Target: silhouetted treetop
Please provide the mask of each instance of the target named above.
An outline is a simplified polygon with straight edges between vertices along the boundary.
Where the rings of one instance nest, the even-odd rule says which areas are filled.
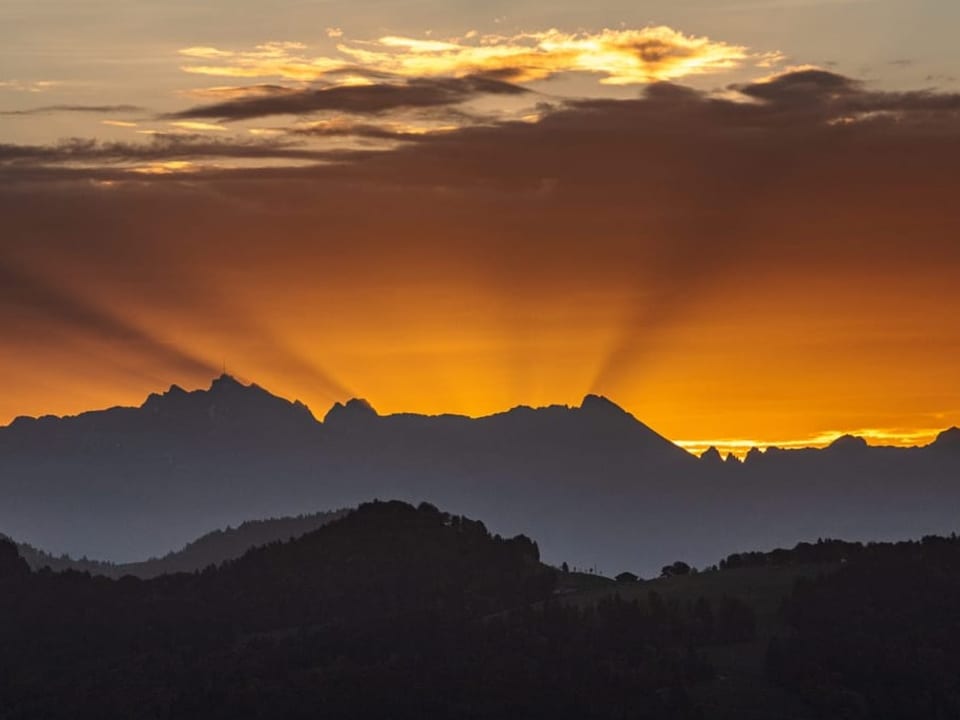
[[[5,538],[0,537],[0,580],[17,577],[21,577],[30,572],[29,566],[19,555],[16,545]]]

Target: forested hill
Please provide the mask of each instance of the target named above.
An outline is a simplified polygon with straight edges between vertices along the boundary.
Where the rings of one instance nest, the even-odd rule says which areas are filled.
[[[557,572],[540,563],[537,544],[523,536],[507,539],[490,534],[481,522],[443,513],[431,505],[373,503],[298,539],[259,548],[217,569],[142,580],[131,577],[115,580],[74,572],[30,571],[11,543],[0,543],[0,716],[5,720],[44,718],[308,718],[322,711],[325,718],[610,718],[656,710],[654,717],[692,718],[687,688],[709,678],[709,669],[693,648],[699,644],[730,640],[695,633],[687,615],[677,608],[605,602],[599,611],[582,611],[553,600]]]
[[[956,647],[960,640],[960,541],[955,537],[889,544],[821,542],[769,553],[740,553],[713,569],[639,582],[629,576],[618,583],[557,571],[540,563],[537,544],[522,535],[508,540],[489,533],[481,522],[442,512],[429,504],[372,503],[295,540],[268,544],[214,569],[142,580],[130,576],[117,580],[75,572],[31,571],[12,543],[0,542],[0,719],[11,720],[136,717],[189,719],[304,718],[351,718],[594,719],[725,720],[730,718],[944,720],[960,716]]]

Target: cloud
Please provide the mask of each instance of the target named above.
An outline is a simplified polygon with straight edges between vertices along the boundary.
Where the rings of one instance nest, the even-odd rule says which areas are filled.
[[[652,26],[636,29],[605,29],[595,32],[565,32],[555,29],[504,35],[472,33],[444,40],[386,36],[370,41],[350,41],[336,33],[338,56],[309,56],[304,45],[296,43],[267,43],[249,51],[227,51],[214,48],[188,48],[180,52],[186,57],[206,60],[207,64],[189,64],[182,67],[187,72],[212,76],[253,78],[272,77],[303,81],[326,79],[331,73],[386,73],[411,78],[486,75],[517,83],[548,79],[564,73],[586,73],[597,76],[601,83],[611,85],[634,85],[725,71],[746,65],[769,66],[782,58],[778,53],[756,53],[747,48],[683,33],[666,26]]]
[[[197,106],[171,114],[170,118],[187,119],[210,118],[221,120],[246,120],[276,115],[306,115],[319,112],[341,112],[357,114],[378,115],[391,111],[415,108],[432,108],[459,104],[483,95],[522,95],[528,90],[499,80],[482,77],[464,77],[460,78],[425,78],[405,80],[400,82],[363,85],[345,85],[256,94],[207,105]]]
[[[51,145],[24,145],[0,144],[0,165],[22,165],[97,164],[190,161],[208,158],[245,159],[323,160],[331,157],[329,152],[308,148],[291,140],[275,139],[216,139],[205,136],[158,133],[152,136],[152,141],[147,143],[107,142],[77,138],[65,140]]]
[[[761,58],[742,47],[684,34],[664,25],[633,30],[603,30],[597,33],[566,33],[554,29],[508,36],[478,36],[446,42],[427,41],[393,36],[381,38],[373,48],[340,46],[340,50],[364,66],[401,74],[439,74],[484,73],[518,82],[548,79],[562,73],[588,73],[598,75],[602,84],[617,85],[643,84],[693,75],[733,69],[750,60],[769,62],[773,56]]]
[[[312,58],[303,57],[302,52],[307,47],[301,43],[283,42],[271,42],[258,45],[251,51],[231,51],[208,47],[191,47],[180,50],[180,54],[187,58],[219,63],[214,65],[187,64],[181,68],[186,72],[196,74],[240,78],[275,77],[299,80],[315,80],[329,72],[344,69],[344,60],[320,57]]]
[[[290,92],[290,88],[278,85],[260,84],[259,85],[237,86],[220,86],[204,88],[197,88],[184,92],[189,96],[207,99],[225,100],[276,95],[284,95]]]
[[[217,124],[184,120],[186,121],[176,121],[171,123],[172,126],[177,128],[194,132],[206,132],[210,131],[215,132],[226,132],[227,128]]]
[[[808,68],[777,75],[769,79],[732,86],[745,96],[773,103],[818,103],[825,100],[854,96],[861,92],[861,83],[857,81],[835,73],[813,68]]]
[[[436,78],[363,86],[340,86],[234,96],[220,103],[195,107],[168,116],[175,126],[188,130],[223,130],[202,119],[233,120],[330,111],[330,118],[283,128],[255,128],[249,137],[222,137],[156,131],[152,143],[130,143],[72,139],[49,145],[0,145],[0,161],[10,178],[20,169],[112,166],[154,162],[160,172],[209,171],[202,161],[220,159],[239,169],[244,161],[268,161],[272,164],[358,164],[392,178],[391,164],[411,164],[402,171],[407,183],[442,169],[447,177],[457,165],[439,153],[463,154],[482,146],[483,152],[461,177],[447,180],[475,184],[489,171],[509,185],[527,181],[543,189],[543,180],[565,175],[557,162],[586,148],[606,146],[614,140],[647,145],[643,137],[684,137],[686,158],[693,147],[715,154],[748,133],[781,153],[799,147],[798,131],[840,143],[865,141],[881,132],[902,139],[956,131],[960,95],[929,90],[898,92],[873,90],[859,81],[824,70],[806,68],[731,87],[719,96],[668,83],[650,84],[641,99],[580,99],[542,103],[523,121],[476,115],[456,106],[458,102],[480,93],[524,94],[523,88],[487,77]],[[520,157],[534,153],[547,142],[564,149],[519,167],[506,149]],[[749,163],[730,157],[731,172],[743,174]],[[617,178],[623,165],[616,163],[599,171]],[[664,161],[657,172],[672,174],[678,164]],[[331,145],[323,140],[352,139],[361,145]],[[646,150],[657,158],[662,154],[657,146]],[[292,175],[303,176],[304,167],[291,168]],[[373,159],[378,149],[388,156]]]
[[[25,116],[60,113],[79,113],[100,114],[133,113],[143,112],[144,108],[133,105],[123,104],[119,105],[52,105],[22,110],[4,111],[0,112],[1,116]]]
[[[402,122],[360,123],[338,118],[333,120],[315,122],[287,129],[285,133],[294,136],[316,138],[335,138],[340,137],[361,138],[390,141],[422,141],[427,134],[443,132],[454,132],[461,129],[461,125],[429,126],[416,125]]]
[[[786,121],[811,123],[820,122],[843,123],[870,121],[924,122],[949,127],[955,127],[956,117],[950,114],[960,110],[960,94],[925,90],[900,92],[871,90],[863,82],[831,72],[814,68],[808,68],[785,73],[759,81],[731,86],[731,88],[745,97],[760,102],[768,120],[776,115]]]
[[[442,169],[447,176],[456,165],[438,153],[464,153],[483,146],[483,153],[456,182],[475,184],[489,171],[508,184],[522,183],[531,171],[530,183],[540,188],[557,185],[552,179],[565,174],[556,162],[585,148],[605,146],[615,139],[638,143],[643,133],[650,137],[684,137],[684,158],[693,147],[715,154],[746,132],[782,153],[799,146],[798,131],[836,142],[863,141],[880,133],[892,133],[892,138],[911,138],[934,132],[956,132],[960,95],[929,90],[896,92],[874,90],[856,80],[819,69],[805,68],[730,87],[719,96],[668,83],[650,84],[641,99],[580,99],[542,103],[523,121],[476,115],[456,106],[456,102],[482,92],[524,94],[522,87],[487,78],[437,78],[364,86],[341,86],[233,96],[223,102],[186,109],[168,117],[182,129],[222,129],[200,119],[233,120],[330,111],[328,119],[286,127],[254,128],[250,136],[224,138],[156,131],[151,143],[100,142],[75,138],[46,146],[0,145],[0,160],[9,179],[17,173],[57,167],[77,169],[155,163],[146,169],[179,175],[211,170],[203,161],[221,159],[239,171],[244,162],[270,162],[274,178],[283,164],[294,165],[289,174],[303,177],[306,164],[363,164],[364,170],[392,177],[391,165],[403,163],[405,182]],[[529,155],[548,142],[564,149],[518,168],[506,149],[514,152],[513,143],[521,143],[515,157]],[[743,174],[749,163],[730,157],[731,172]],[[622,164],[596,170],[617,178]],[[663,162],[657,172],[673,173],[677,163]],[[355,141],[353,146],[326,142],[340,138]],[[389,154],[378,160],[372,157],[380,150]],[[658,146],[646,150],[661,157]]]

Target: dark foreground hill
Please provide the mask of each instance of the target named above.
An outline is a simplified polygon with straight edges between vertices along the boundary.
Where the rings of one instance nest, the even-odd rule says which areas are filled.
[[[75,559],[66,555],[56,556],[24,543],[17,543],[18,552],[33,570],[48,568],[54,571],[72,570],[115,578],[131,575],[145,580],[165,574],[194,572],[238,558],[253,548],[279,541],[297,538],[345,515],[347,510],[316,513],[294,517],[247,521],[234,528],[212,531],[187,544],[180,550],[161,557],[133,563],[114,563],[85,559]]]
[[[292,516],[321,509],[353,507],[373,497],[399,498],[414,503],[426,499],[459,514],[487,518],[493,530],[506,535],[527,532],[536,536],[548,561],[615,572],[628,569],[649,577],[670,556],[701,566],[735,550],[791,545],[806,538],[894,539],[954,531],[960,498],[960,431],[948,431],[927,448],[871,448],[848,437],[823,450],[753,452],[744,463],[723,461],[713,452],[699,461],[605,398],[588,395],[578,407],[518,408],[488,417],[381,415],[361,400],[337,405],[320,422],[304,407],[224,375],[208,389],[188,392],[175,387],[135,408],[118,408],[67,418],[19,419],[0,433],[0,532],[47,551],[125,563],[163,555],[213,528],[237,524],[251,517]]]
[[[581,591],[579,577],[541,565],[536,544],[524,536],[506,540],[490,534],[480,522],[440,512],[431,505],[372,503],[297,540],[265,546],[217,569],[145,580],[100,578],[81,573],[32,572],[10,543],[0,542],[0,719],[49,718],[405,718],[695,719],[748,718],[947,719],[960,714],[957,654],[960,632],[960,543],[954,538],[926,538],[923,542],[873,545],[821,543],[778,552],[741,554],[722,563],[724,569],[645,582],[613,582],[595,578]]]
[[[79,573],[30,572],[11,544],[0,544],[0,714],[4,720],[35,718],[449,718],[537,718],[692,717],[687,688],[708,678],[709,669],[693,648],[714,638],[695,636],[691,622],[678,608],[647,609],[610,600],[589,613],[552,601],[557,574],[540,563],[537,545],[523,536],[507,539],[489,535],[482,523],[442,513],[431,506],[414,507],[396,502],[371,504],[302,538],[257,549],[219,569],[147,580],[98,578]]]

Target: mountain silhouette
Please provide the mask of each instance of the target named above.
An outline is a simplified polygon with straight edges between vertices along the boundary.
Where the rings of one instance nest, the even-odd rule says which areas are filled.
[[[960,428],[953,427],[939,433],[932,446],[940,450],[955,452],[960,452]]]
[[[247,521],[234,528],[212,531],[189,543],[179,550],[160,557],[138,562],[120,564],[93,560],[72,558],[68,555],[54,556],[30,545],[22,543],[16,544],[19,553],[33,570],[48,568],[54,571],[72,570],[117,578],[128,576],[149,579],[164,574],[199,571],[240,557],[253,548],[303,536],[345,515],[347,511],[341,510],[292,517]]]
[[[588,395],[579,406],[520,407],[477,419],[455,415],[379,414],[363,399],[335,405],[320,421],[306,407],[224,374],[206,389],[189,392],[175,386],[134,408],[115,408],[63,418],[20,419],[0,431],[0,532],[48,552],[125,563],[161,556],[214,528],[236,525],[252,517],[281,517],[356,505],[377,497],[432,502],[456,513],[488,518],[493,531],[507,535],[531,531],[549,562],[652,573],[670,558],[699,564],[740,549],[771,547],[823,536],[881,540],[954,531],[952,508],[960,503],[958,429],[947,430],[928,448],[872,448],[859,438],[842,438],[826,449],[751,451],[742,464],[709,452],[698,460],[604,397]]]

